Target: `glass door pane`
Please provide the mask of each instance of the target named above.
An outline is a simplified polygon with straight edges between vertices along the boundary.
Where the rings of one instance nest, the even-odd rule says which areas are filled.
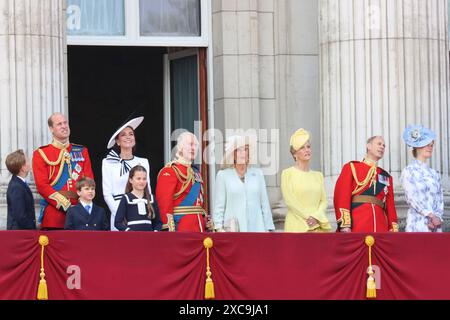
[[[191,132],[194,132],[194,125],[195,121],[199,121],[199,102],[198,69],[198,59],[197,55],[190,56],[174,59],[170,61],[170,74],[171,104],[171,130],[172,132],[177,129],[185,129]]]

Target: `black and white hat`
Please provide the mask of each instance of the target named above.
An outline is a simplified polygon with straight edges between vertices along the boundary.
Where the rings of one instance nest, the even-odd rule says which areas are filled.
[[[143,116],[140,116],[127,121],[117,130],[114,133],[111,137],[108,143],[107,147],[108,149],[112,148],[116,144],[115,140],[119,133],[126,128],[129,127],[133,128],[134,131],[142,122],[143,122],[144,118]]]

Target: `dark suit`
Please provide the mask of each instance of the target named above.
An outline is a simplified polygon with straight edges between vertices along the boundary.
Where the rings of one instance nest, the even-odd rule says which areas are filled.
[[[34,201],[32,193],[29,187],[25,182],[15,175],[13,175],[9,183],[7,190],[7,230],[27,230],[36,229],[36,223]]]
[[[78,203],[78,204],[69,208],[66,215],[65,225],[64,229],[69,230],[109,230],[109,225],[107,217],[104,209],[94,204],[90,215],[82,205],[83,204]]]

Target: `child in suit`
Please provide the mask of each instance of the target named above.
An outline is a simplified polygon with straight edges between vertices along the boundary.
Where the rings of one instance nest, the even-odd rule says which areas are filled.
[[[157,204],[152,201],[153,197],[149,192],[147,177],[148,175],[145,167],[138,165],[129,170],[129,178],[125,189],[125,193],[121,200],[115,216],[115,227],[120,231],[157,231],[161,230],[162,225]]]
[[[95,187],[96,185],[94,180],[88,177],[83,177],[77,182],[76,187],[79,198],[79,203],[76,205],[69,208],[66,215],[65,225],[64,229],[69,230],[95,230],[99,231],[104,230],[109,230],[109,223],[104,209],[94,204],[93,200],[95,196]]]
[[[6,157],[5,165],[12,175],[12,176],[7,189],[7,230],[31,230],[36,229],[35,207],[32,193],[25,179],[27,176],[31,168],[30,164],[23,150],[17,150]]]

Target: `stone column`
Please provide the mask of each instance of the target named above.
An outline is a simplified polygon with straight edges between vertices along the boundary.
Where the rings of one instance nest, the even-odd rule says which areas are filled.
[[[320,0],[320,50],[321,76],[322,157],[324,174],[327,179],[328,194],[332,196],[334,184],[343,164],[354,159],[362,159],[365,153],[365,140],[372,135],[384,135],[387,146],[385,156],[380,165],[393,174],[399,213],[403,216],[406,208],[402,191],[399,187],[399,177],[402,169],[408,164],[412,156],[400,137],[407,124],[419,123],[432,128],[439,136],[431,163],[432,167],[441,172],[448,202],[449,143],[448,72],[448,33],[447,0],[436,0],[430,1],[414,0]]]
[[[318,62],[318,4],[316,0],[212,0],[213,16],[214,82],[214,100],[215,124],[218,129],[259,129],[278,130],[276,140],[269,136],[259,141],[259,146],[267,150],[274,148],[277,154],[270,154],[277,167],[276,173],[265,176],[276,227],[282,230],[286,208],[281,200],[280,183],[281,170],[292,165],[292,158],[289,152],[289,136],[298,128],[302,126],[311,131],[317,148],[314,153],[314,169],[320,169],[320,128]]]
[[[66,111],[64,98],[65,94],[64,79],[64,54],[66,45],[65,36],[65,0],[0,0],[0,159],[0,229],[4,229],[6,224],[6,187],[9,180],[9,175],[4,162],[7,154],[17,149],[23,149],[30,157],[35,148],[50,141],[51,137],[47,125],[47,118],[53,112],[57,111],[62,112]]]
[[[214,71],[214,101],[215,127],[221,131],[224,137],[228,130],[245,129],[272,129],[277,128],[277,122],[275,92],[274,17],[274,0],[212,0]],[[269,189],[276,187],[276,174],[266,176],[266,181]],[[271,143],[270,136],[259,141],[259,146],[267,147]],[[216,136],[216,149],[224,149],[220,141]],[[220,150],[216,150],[216,156],[221,157]]]

